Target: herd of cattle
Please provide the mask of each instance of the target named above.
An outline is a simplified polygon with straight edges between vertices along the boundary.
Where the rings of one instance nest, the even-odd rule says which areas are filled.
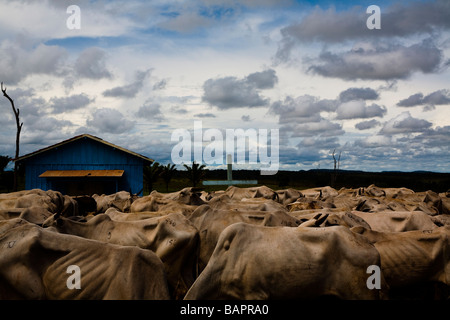
[[[404,188],[380,188],[373,186],[338,190],[328,187],[299,190],[292,189],[274,190],[264,186],[247,188],[230,187],[226,190],[207,193],[194,188],[187,188],[171,193],[152,192],[149,196],[137,197],[123,191],[110,195],[68,196],[55,191],[31,190],[0,194],[0,299],[188,299],[314,299],[318,298],[361,299],[450,299],[450,193],[418,192]],[[76,288],[69,286],[70,266],[78,266],[80,285]],[[370,285],[371,281],[379,282],[378,288]],[[380,272],[370,272],[375,265]]]

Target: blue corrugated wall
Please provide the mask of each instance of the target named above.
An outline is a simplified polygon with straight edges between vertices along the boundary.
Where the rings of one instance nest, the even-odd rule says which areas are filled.
[[[53,183],[55,179],[41,178],[38,176],[48,170],[125,170],[124,174],[118,181],[118,189],[142,195],[143,183],[143,172],[144,160],[138,157],[107,145],[88,138],[82,138],[39,154],[33,156],[24,160],[25,168],[25,189],[31,189],[38,188],[44,190],[55,189]],[[115,184],[115,180],[109,180]]]

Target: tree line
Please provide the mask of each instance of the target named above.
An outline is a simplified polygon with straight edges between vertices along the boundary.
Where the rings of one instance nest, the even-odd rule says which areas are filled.
[[[153,191],[155,183],[160,179],[164,181],[166,192],[168,192],[170,183],[177,171],[175,164],[168,163],[167,165],[162,165],[158,162],[155,161],[150,165],[144,167],[143,171],[143,175],[144,183],[147,188],[149,193]],[[194,161],[191,166],[185,164],[183,165],[186,170],[185,175],[190,182],[193,187],[197,187],[200,183],[205,177],[208,170],[205,164],[199,164]]]

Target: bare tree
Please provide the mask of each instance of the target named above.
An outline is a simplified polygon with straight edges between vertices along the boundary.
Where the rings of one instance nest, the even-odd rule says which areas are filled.
[[[340,164],[341,153],[340,151],[339,155],[337,160],[335,156],[335,151],[336,151],[334,148],[332,156],[334,161],[334,168],[332,176],[331,187],[335,187],[335,185],[339,168]]]
[[[20,112],[20,110],[15,108],[14,102],[12,98],[6,93],[6,86],[4,89],[3,84],[3,82],[1,82],[1,90],[4,96],[10,101],[12,109],[14,113],[16,122],[17,129],[16,134],[16,145],[15,156],[14,160],[18,158],[19,156],[20,134],[22,129],[23,123],[24,122],[21,123],[19,118]],[[13,190],[17,192],[17,162],[15,162],[14,165],[14,179]]]

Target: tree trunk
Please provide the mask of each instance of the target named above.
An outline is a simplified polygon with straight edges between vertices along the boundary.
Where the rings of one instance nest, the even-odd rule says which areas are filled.
[[[13,190],[17,192],[18,176],[17,178],[18,174],[17,162],[15,161],[19,156],[20,138],[20,134],[22,129],[23,123],[24,122],[20,123],[19,114],[20,116],[20,110],[15,108],[14,103],[14,101],[9,96],[6,92],[6,88],[7,87],[3,88],[3,82],[1,82],[1,92],[2,90],[4,96],[10,101],[15,117],[17,130],[16,133],[16,146],[14,162],[14,175]]]

